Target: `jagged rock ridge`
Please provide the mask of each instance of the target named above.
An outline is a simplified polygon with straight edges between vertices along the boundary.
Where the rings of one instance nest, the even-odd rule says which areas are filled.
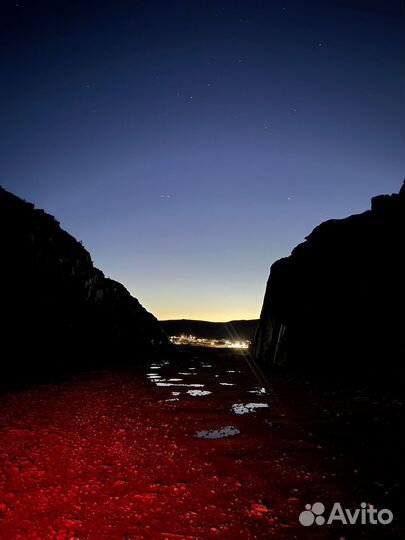
[[[369,377],[400,377],[399,343],[400,237],[401,216],[404,208],[405,190],[404,185],[399,194],[377,196],[372,199],[371,210],[344,219],[327,221],[315,228],[305,241],[296,247],[289,257],[279,260],[272,265],[258,327],[252,348],[253,357],[267,367],[283,366],[327,373],[332,377],[354,373],[365,379]]]
[[[1,331],[3,350],[1,366],[3,374],[20,370],[37,371],[69,366],[99,365],[106,362],[114,364],[122,361],[135,362],[140,359],[143,352],[150,352],[170,346],[155,317],[146,311],[136,299],[119,283],[105,277],[101,271],[94,267],[90,255],[81,244],[61,228],[54,217],[0,188],[0,230],[2,261],[0,272],[1,280],[1,299],[0,308],[3,322]]]

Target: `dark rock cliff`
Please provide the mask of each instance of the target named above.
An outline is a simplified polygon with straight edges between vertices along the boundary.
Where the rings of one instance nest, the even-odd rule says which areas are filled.
[[[0,304],[2,353],[0,363],[2,375],[19,372],[56,371],[60,369],[126,362],[137,362],[145,352],[157,352],[170,346],[155,317],[146,311],[136,299],[119,283],[105,277],[103,273],[93,266],[90,255],[79,242],[61,228],[54,217],[0,188],[0,227],[1,257],[0,276],[1,298]]]
[[[399,342],[400,230],[405,201],[405,189],[403,185],[400,194],[378,196],[372,199],[371,210],[344,219],[327,221],[315,228],[305,241],[294,249],[289,257],[279,260],[272,265],[258,327],[252,347],[253,357],[267,368],[284,367],[295,368],[337,376],[357,375],[364,379],[370,378],[400,377]]]

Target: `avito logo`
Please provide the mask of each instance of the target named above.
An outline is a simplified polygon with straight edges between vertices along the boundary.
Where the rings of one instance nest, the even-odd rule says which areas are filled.
[[[310,526],[314,524],[321,526],[325,524],[329,525],[336,522],[346,525],[354,525],[355,523],[377,525],[375,524],[387,525],[391,523],[394,517],[392,511],[388,509],[381,509],[379,510],[364,502],[361,503],[360,508],[357,508],[353,511],[347,508],[343,508],[339,502],[335,502],[328,516],[324,515],[326,508],[322,502],[316,502],[313,504],[305,504],[305,510],[300,513],[299,518],[299,522],[304,526]]]

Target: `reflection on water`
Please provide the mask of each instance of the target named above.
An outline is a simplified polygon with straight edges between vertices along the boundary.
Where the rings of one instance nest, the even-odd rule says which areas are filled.
[[[156,385],[159,386],[163,386],[168,387],[172,386],[181,387],[203,387],[206,385],[202,384],[192,384],[178,383],[160,382],[156,382]]]
[[[210,384],[196,383],[189,383],[190,379],[184,379],[185,376],[197,376],[198,378],[193,380],[201,380],[208,372],[211,377],[220,379],[215,384],[225,387],[240,387],[234,382],[226,382],[234,379],[227,374],[235,374],[240,373],[240,370],[231,369],[218,373],[216,368],[214,373],[200,368],[211,368],[214,366],[206,362],[201,362],[200,366],[183,367],[183,371],[176,371],[169,374],[166,368],[170,362],[165,361],[150,364],[149,371],[146,375],[149,380],[159,387],[173,387],[179,391],[172,391],[165,401],[170,402],[179,401],[179,396],[184,396],[180,399],[191,397],[201,397],[210,395],[213,392],[205,387]],[[263,408],[267,408],[271,405],[265,402],[250,402],[246,403],[228,403],[227,408],[232,413],[239,415],[254,413]],[[219,438],[239,434],[239,430],[232,426],[227,426],[221,429],[198,432],[200,438]],[[263,399],[267,393],[265,388],[257,386],[249,390],[245,387],[242,391],[261,396]],[[163,369],[163,376],[157,374],[155,370]],[[180,391],[180,387],[184,387],[186,390]],[[218,385],[215,389],[219,390]]]
[[[266,393],[266,389],[263,387],[258,387],[253,390],[247,391],[250,393],[252,393],[256,395],[265,395]]]
[[[211,391],[201,390],[188,390],[187,393],[192,396],[203,396],[208,395],[212,393]]]

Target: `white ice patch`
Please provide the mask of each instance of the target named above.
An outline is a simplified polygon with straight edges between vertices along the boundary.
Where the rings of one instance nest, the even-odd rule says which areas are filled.
[[[166,399],[165,402],[170,402],[179,401],[179,398],[168,398],[170,399]]]
[[[150,366],[150,369],[161,369],[162,366]]]
[[[171,378],[167,380],[170,382],[179,382],[180,380],[180,382],[184,379],[180,378]]]
[[[208,430],[198,431],[195,435],[199,438],[214,439],[218,439],[232,436],[240,434],[240,430],[233,426],[226,426],[222,428],[214,430]]]
[[[196,373],[180,372],[179,371],[179,375],[187,376],[196,375],[198,374]]]
[[[201,367],[208,368],[212,367],[212,365],[202,364]]]
[[[171,395],[176,396],[180,395],[181,393],[182,392],[173,391],[172,390]]]
[[[233,404],[232,407],[232,411],[236,414],[240,415],[255,412],[256,409],[261,408],[267,408],[270,406],[266,403],[249,403],[245,404]]]
[[[265,395],[266,393],[266,389],[263,387],[259,388],[255,388],[254,390],[247,391],[250,393],[257,395]]]
[[[191,370],[195,370],[197,368],[193,367],[190,367],[187,369]]]
[[[221,382],[218,384],[225,386],[235,386],[235,384],[233,383]]]
[[[204,384],[193,384],[175,383],[161,382],[157,382],[156,385],[159,386],[163,386],[167,387],[171,386],[182,387],[204,387]]]
[[[188,390],[187,393],[192,396],[203,396],[211,394],[212,392],[204,390]]]

